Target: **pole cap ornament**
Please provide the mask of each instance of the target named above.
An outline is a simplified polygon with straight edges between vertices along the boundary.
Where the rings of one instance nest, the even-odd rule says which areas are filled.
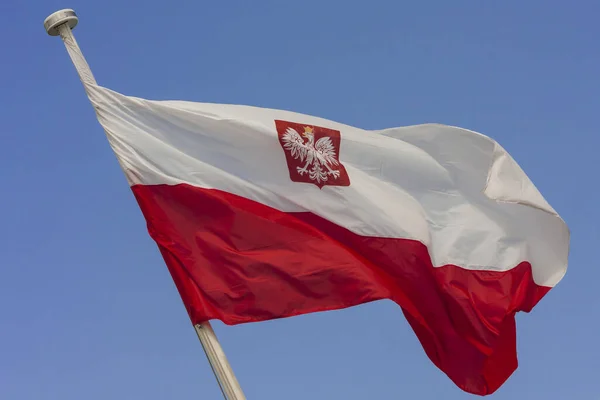
[[[63,24],[68,24],[69,28],[72,29],[76,26],[78,22],[78,18],[74,10],[70,9],[64,9],[59,11],[55,12],[47,17],[44,22],[44,26],[47,32],[51,36],[58,36],[59,32],[58,27]]]

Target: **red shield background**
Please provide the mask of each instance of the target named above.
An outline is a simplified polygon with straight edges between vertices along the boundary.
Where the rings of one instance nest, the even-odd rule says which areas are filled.
[[[339,131],[313,125],[303,124],[279,120],[275,120],[276,128],[280,144],[285,154],[288,168],[291,180],[295,182],[310,183],[314,184],[320,188],[324,186],[350,186],[350,181],[347,172],[339,160],[341,135]],[[313,128],[314,142],[323,137],[329,137],[333,144],[335,151],[335,158],[339,164],[331,167],[341,172],[338,178],[329,175],[327,181],[318,182],[311,179],[306,172],[303,176],[297,171],[297,167],[304,167],[306,163],[293,157],[290,151],[285,149],[282,138],[286,131],[290,127],[294,129],[301,135],[305,131],[305,127]]]

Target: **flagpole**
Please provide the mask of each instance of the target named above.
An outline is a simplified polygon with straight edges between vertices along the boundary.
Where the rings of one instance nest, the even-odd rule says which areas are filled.
[[[208,322],[194,325],[195,330],[215,376],[225,400],[245,400],[245,397],[210,323]],[[45,19],[44,26],[47,32],[51,36],[60,36],[83,84],[97,85],[96,81],[88,64],[82,53],[74,36],[72,30],[78,24],[78,18],[75,12],[71,9],[63,9],[52,14]]]

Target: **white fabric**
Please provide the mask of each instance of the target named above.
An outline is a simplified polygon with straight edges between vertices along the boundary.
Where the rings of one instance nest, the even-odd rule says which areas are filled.
[[[568,227],[542,196],[518,165],[502,147],[486,136],[460,128],[431,124],[374,131],[368,131],[311,116],[284,111],[242,106],[170,101],[153,101],[125,96],[105,88],[88,84],[87,91],[130,185],[180,184],[184,183],[203,188],[214,188],[248,198],[285,212],[312,212],[359,235],[414,239],[426,244],[435,267],[452,264],[468,269],[502,271],[513,268],[523,261],[531,262],[535,281],[538,285],[554,286],[566,272],[569,244]],[[325,186],[321,189],[312,184],[293,182],[290,178],[284,152],[278,140],[274,119],[335,129],[341,132],[340,160],[347,169],[351,186]]]

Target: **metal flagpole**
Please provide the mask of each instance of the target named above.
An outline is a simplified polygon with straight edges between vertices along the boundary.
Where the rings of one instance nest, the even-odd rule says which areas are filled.
[[[209,322],[194,325],[196,332],[225,399],[228,400],[245,400],[245,397],[220,344]],[[65,9],[56,12],[47,17],[44,23],[47,33],[52,36],[61,36],[70,57],[83,84],[97,85],[91,70],[78,45],[71,30],[78,24],[78,18],[72,9]]]

